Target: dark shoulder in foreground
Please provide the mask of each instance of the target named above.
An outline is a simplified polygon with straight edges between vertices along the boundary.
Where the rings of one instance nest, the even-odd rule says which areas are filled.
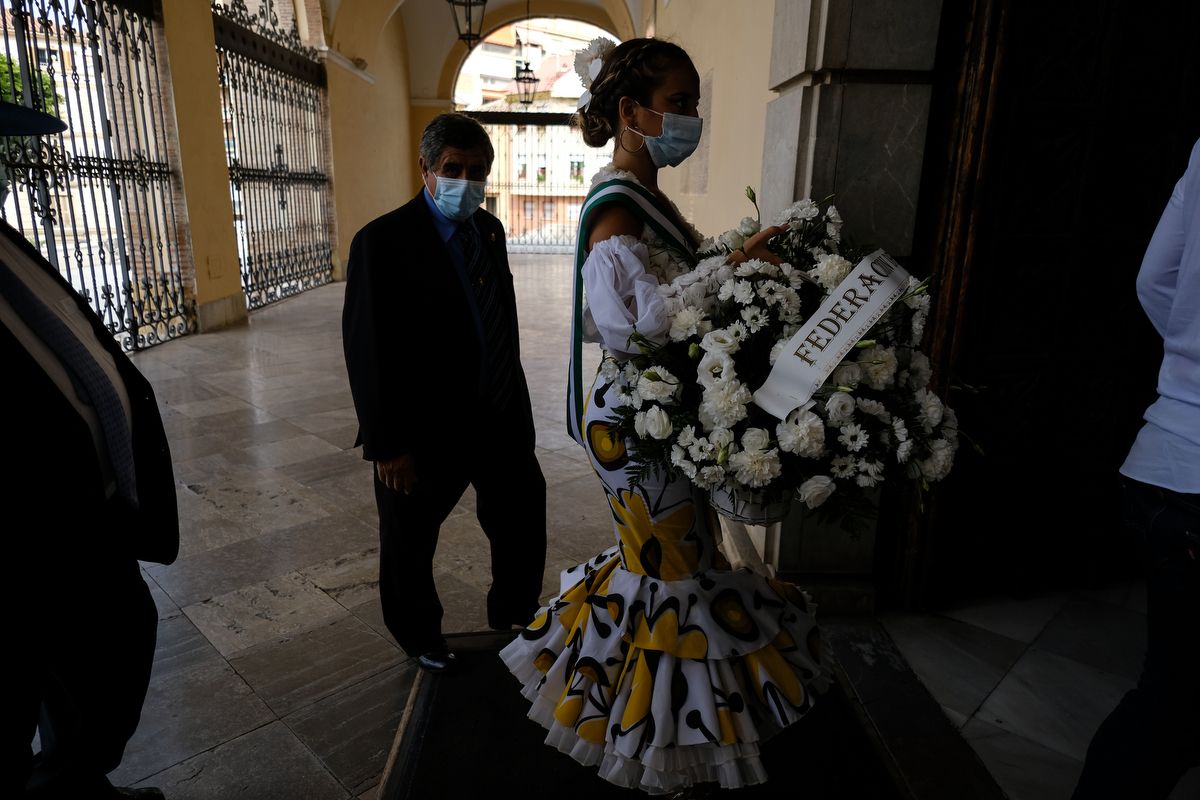
[[[354,236],[354,241],[391,236],[395,236],[400,229],[412,219],[413,215],[423,210],[423,198],[419,194],[403,205],[372,220],[363,226]]]

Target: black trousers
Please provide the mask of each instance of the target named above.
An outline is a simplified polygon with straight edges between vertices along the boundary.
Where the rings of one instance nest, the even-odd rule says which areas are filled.
[[[1127,522],[1143,537],[1147,558],[1147,649],[1142,673],[1136,687],[1128,692],[1101,725],[1090,744],[1073,800],[1104,798],[1135,800],[1167,798],[1185,771],[1200,764],[1200,496],[1181,494],[1126,479],[1123,488]]]
[[[445,646],[440,626],[443,614],[433,576],[433,562],[440,528],[470,484],[475,488],[478,520],[490,544],[492,584],[487,596],[488,624],[501,629],[531,621],[539,605],[546,550],[546,484],[532,447],[514,452],[498,447],[456,450],[443,457],[417,458],[418,482],[410,494],[389,490],[375,477],[375,491],[380,522],[380,592],[385,623],[401,648],[412,657]]]
[[[134,557],[104,551],[95,540],[120,536],[120,531],[93,530],[75,532],[79,545],[56,557],[45,551],[41,562],[18,560],[14,565],[16,583],[26,594],[18,594],[18,617],[12,651],[16,672],[15,708],[5,714],[6,762],[15,780],[5,788],[4,797],[22,797],[27,784],[30,798],[106,798],[113,789],[105,776],[120,764],[126,744],[136,729],[149,682],[154,657],[158,616],[152,597]],[[42,750],[31,758],[30,743],[36,726]]]

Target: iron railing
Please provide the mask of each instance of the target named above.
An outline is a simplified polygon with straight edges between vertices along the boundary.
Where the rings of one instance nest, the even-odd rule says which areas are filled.
[[[272,0],[226,0],[212,3],[218,58],[218,79],[222,93],[225,142],[243,286],[249,307],[254,309],[332,280],[333,231],[324,68],[314,51],[301,43],[289,4],[277,6]]]
[[[488,182],[487,207],[505,226],[508,248],[514,252],[570,252],[574,249],[580,210],[594,173],[609,160],[608,153],[585,146],[578,130],[570,126],[570,114],[545,112],[464,111],[482,123],[491,137],[496,155]]]
[[[173,175],[174,133],[170,130],[165,68],[157,56],[161,34],[152,0],[5,0],[0,7],[0,30],[5,44],[0,59],[0,98],[59,116],[69,127],[59,135],[0,138],[0,216],[26,236],[86,299],[126,350],[136,350],[186,333],[194,329],[194,300],[182,273],[176,199],[179,186]]]

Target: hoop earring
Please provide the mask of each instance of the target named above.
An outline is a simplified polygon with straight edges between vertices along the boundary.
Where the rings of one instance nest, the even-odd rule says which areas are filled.
[[[623,128],[618,136],[618,143],[621,149],[631,154],[635,154],[646,147],[644,134],[629,127]],[[634,149],[630,149],[626,146],[624,144],[623,138],[625,133],[631,131],[642,137],[639,147]]]

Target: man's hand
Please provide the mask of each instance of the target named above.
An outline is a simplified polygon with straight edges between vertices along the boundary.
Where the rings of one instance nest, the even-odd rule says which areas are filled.
[[[394,491],[403,491],[406,495],[411,493],[418,480],[415,460],[412,455],[404,455],[391,460],[375,462],[376,470],[380,481],[388,488]]]
[[[746,239],[741,250],[749,259],[759,259],[769,263],[778,265],[781,261],[780,257],[771,252],[767,247],[767,243],[770,238],[780,233],[784,232],[785,228],[778,226],[771,226]]]

